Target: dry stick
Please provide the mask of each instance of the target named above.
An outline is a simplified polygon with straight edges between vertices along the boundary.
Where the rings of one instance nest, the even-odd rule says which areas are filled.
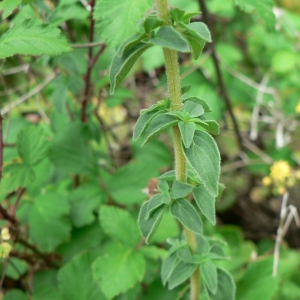
[[[216,53],[214,41],[210,45],[212,53],[212,57],[220,88],[220,96],[222,96],[225,101],[226,106],[232,120],[236,137],[240,150],[244,150],[243,140],[237,121],[233,112],[231,101],[227,92],[224,81],[219,64],[219,60]],[[210,20],[209,13],[206,6],[205,0],[198,0],[200,5],[203,16],[203,20],[211,31],[212,39],[213,40],[214,39]]]
[[[171,102],[171,110],[176,111],[180,111],[182,108],[180,77],[179,65],[177,52],[166,48],[163,48],[168,85]],[[178,126],[174,126],[172,129],[173,133],[173,138],[175,162],[176,179],[183,182],[186,182],[186,176],[187,170],[186,166],[187,162],[183,152],[180,132]],[[167,0],[155,0],[156,5],[159,17],[164,20],[164,25],[170,25],[172,24]],[[192,275],[190,280],[191,284],[190,300],[197,300],[200,293],[200,272],[198,267],[197,269]],[[187,242],[192,252],[195,253],[197,245],[195,234],[187,228],[184,228]]]

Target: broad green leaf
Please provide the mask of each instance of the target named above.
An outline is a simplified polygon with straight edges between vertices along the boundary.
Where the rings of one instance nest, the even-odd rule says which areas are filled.
[[[64,300],[85,300],[106,299],[96,282],[93,278],[92,268],[91,266],[95,259],[95,255],[94,255],[89,252],[84,252],[74,257],[71,261],[66,264],[59,270],[57,278],[60,291],[62,295]]]
[[[142,246],[144,247],[140,248],[140,252],[143,253],[144,256],[148,258],[156,260],[159,259],[163,259],[166,257],[167,253],[168,252],[164,249],[154,246],[150,246],[146,245],[148,246]]]
[[[70,238],[71,224],[68,218],[70,211],[70,207],[67,200],[59,194],[55,193],[46,193],[35,198],[29,215],[29,235],[33,242],[37,244],[40,249],[47,252],[53,251],[58,245]]]
[[[216,294],[218,286],[218,278],[217,269],[215,265],[210,261],[208,261],[201,264],[200,269],[201,270],[200,272],[205,284],[207,288],[212,294]]]
[[[179,261],[177,257],[176,253],[171,253],[173,254],[170,254],[163,260],[162,265],[161,272],[161,276],[163,284],[164,285],[166,284],[174,269],[178,263]]]
[[[233,3],[237,6],[238,6],[244,11],[248,13],[252,13],[257,15],[259,19],[269,31],[274,31],[275,27],[275,23],[276,21],[275,16],[273,12],[273,8],[274,4],[273,0],[234,0]]]
[[[183,225],[191,230],[196,233],[202,234],[203,228],[203,224],[201,219],[199,215],[195,209],[189,201],[183,198],[182,199],[178,199],[173,202],[170,208],[170,213],[180,221]]]
[[[136,20],[141,19],[148,10],[152,8],[153,4],[151,0],[139,1],[141,0],[125,0],[121,1],[117,0],[101,0],[96,2],[94,17],[96,19],[101,38],[111,47],[118,47],[125,39],[136,31]]]
[[[145,131],[142,137],[143,138],[142,145],[143,145],[164,131],[165,131],[169,128],[177,124],[179,122],[174,117],[164,114],[159,114],[152,119],[151,122]]]
[[[29,166],[22,164],[12,164],[4,167],[4,171],[3,176],[1,183],[0,196],[4,196],[20,187],[26,187],[33,182],[35,178],[35,174],[33,170]]]
[[[204,185],[208,192],[215,198],[218,194],[218,185],[220,170],[220,156],[219,151],[216,144],[214,140],[210,135],[205,132],[200,131],[196,131],[194,137],[192,144],[189,148],[185,148],[184,152],[189,163],[192,168],[196,173],[201,181]]]
[[[27,271],[28,273],[28,264],[24,261],[18,258],[14,257],[10,257],[9,259],[9,263],[6,272],[6,276],[7,276],[15,280],[17,280],[21,278]]]
[[[3,0],[0,4],[0,12],[3,11],[2,18],[3,19],[4,19],[11,15],[14,9],[15,9],[21,4],[22,0]]]
[[[158,112],[152,111],[150,112],[146,111],[146,112],[141,114],[136,123],[134,129],[133,135],[133,139],[134,141],[138,139],[143,133],[149,125],[152,119],[157,115],[161,113],[162,112]]]
[[[191,122],[187,122],[180,121],[178,124],[179,129],[181,134],[182,140],[185,147],[185,148],[189,148],[192,143],[196,127],[195,123]]]
[[[153,211],[165,203],[162,202],[163,195],[160,193],[155,195],[148,201],[148,206],[147,210],[146,219],[147,220],[153,212]]]
[[[190,101],[185,101],[182,110],[184,112],[190,113],[189,114],[191,118],[198,117],[204,114],[204,108],[200,104]]]
[[[293,71],[298,61],[298,55],[291,51],[283,50],[276,53],[272,56],[272,69],[277,73],[281,74],[285,74]]]
[[[209,293],[212,300],[243,300],[241,299],[246,300],[246,298],[235,298],[235,293],[236,289],[234,281],[231,275],[226,271],[220,268],[217,268],[218,285],[216,294],[213,294]],[[252,300],[257,299],[262,299],[267,300],[267,298],[251,298]],[[256,273],[256,277],[260,277],[260,273]],[[251,282],[248,283],[251,284]],[[267,285],[269,284],[268,282]]]
[[[170,194],[173,199],[176,199],[183,198],[190,194],[194,187],[192,185],[176,180],[175,180],[171,189],[171,190]]]
[[[72,173],[76,174],[93,175],[97,174],[97,163],[95,159],[89,146],[88,135],[85,124],[78,121],[70,123],[57,134],[53,139],[50,145],[50,159],[53,164],[59,169],[63,171]]]
[[[148,219],[146,219],[147,213],[148,213],[148,209],[149,201],[146,201],[142,206],[139,213],[138,222],[140,230],[142,234],[145,238],[147,243],[158,227],[162,218],[164,210],[164,206],[159,207],[152,213]]]
[[[140,36],[135,34],[127,39],[121,46],[114,56],[111,67],[110,72],[110,79],[111,85],[110,90],[110,94],[114,94],[115,90],[118,88],[137,60],[142,54],[145,50],[152,46],[151,44],[147,44],[141,41]]]
[[[28,19],[23,22],[15,25],[0,37],[0,59],[12,56],[16,54],[29,55],[40,55],[44,54],[52,56],[59,55],[66,52],[70,52],[72,50],[68,43],[66,39],[60,35],[60,30],[57,28],[50,25],[44,24],[40,21],[36,19]]]
[[[174,29],[173,27],[169,26],[164,26],[159,29],[154,38],[152,38],[148,41],[153,45],[157,45],[166,48],[186,53],[190,52],[190,49],[187,41],[183,38],[181,34]]]
[[[145,270],[145,260],[143,254],[133,249],[129,249],[119,244],[112,244],[103,255],[97,258],[93,265],[93,269],[94,279],[97,281],[108,300],[112,299],[117,295],[125,292],[134,286],[137,282],[141,282],[144,276]]]
[[[237,282],[237,300],[242,300],[259,299],[270,300],[275,294],[278,288],[279,284],[279,277],[273,277],[272,274],[273,260],[273,256],[265,259],[256,261],[250,264],[246,270],[241,280]]]
[[[47,136],[42,128],[42,127],[30,125],[32,126],[23,127],[20,131],[17,138],[17,148],[21,158],[25,164],[32,166],[38,163],[46,157],[49,147],[47,139]]]
[[[53,286],[46,284],[42,284],[44,285],[39,285],[36,289],[35,287],[33,292],[32,299],[33,300],[42,300],[40,299],[47,300],[54,300],[52,299],[59,300],[63,300],[63,299],[58,289],[53,287]]]
[[[181,22],[181,24],[180,22],[181,27],[185,29],[182,33],[188,41],[192,50],[193,56],[194,59],[198,59],[204,47],[206,42],[211,42],[211,36],[210,32],[208,28],[205,23],[199,22],[193,22],[187,25]]]
[[[129,212],[123,209],[111,206],[103,205],[100,209],[100,222],[102,227],[107,234],[118,241],[125,245],[130,247],[134,247],[140,242],[141,238],[138,226],[136,222],[133,218],[129,213]]]
[[[80,185],[76,190],[75,188],[70,194],[69,192],[68,198],[71,205],[71,212],[70,216],[72,221],[75,226],[79,227],[93,223],[95,219],[94,211],[99,207],[100,203],[104,202],[106,196],[105,193],[98,184],[88,184],[84,185]]]
[[[22,300],[28,300],[28,297],[27,296],[22,290],[18,289],[12,289],[8,291],[4,297],[3,300],[17,300],[15,299]]]
[[[195,187],[193,191],[193,195],[196,203],[198,207],[207,219],[214,225],[216,224],[215,207],[215,197],[214,197],[210,194],[208,192],[204,186],[205,185],[202,185]]]
[[[199,265],[187,263],[182,261],[179,261],[179,262],[175,267],[172,272],[168,280],[168,285],[169,289],[173,289],[175,287],[179,285],[191,277],[191,275],[195,272]]]
[[[205,100],[201,99],[197,97],[188,97],[190,98],[183,99],[183,101],[184,103],[188,101],[193,102],[197,104],[200,104],[203,108],[205,112],[212,112],[212,110]]]
[[[179,8],[176,7],[170,10],[170,15],[173,20],[177,23],[181,21],[181,20],[185,14],[186,13],[185,10],[183,10]]]

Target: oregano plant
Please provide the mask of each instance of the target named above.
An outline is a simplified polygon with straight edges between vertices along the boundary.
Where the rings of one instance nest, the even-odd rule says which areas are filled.
[[[235,287],[233,279],[228,272],[213,263],[217,260],[227,259],[221,247],[222,243],[205,235],[203,231],[203,218],[216,225],[215,208],[215,202],[224,188],[219,182],[220,168],[220,156],[218,148],[212,136],[219,134],[219,126],[217,122],[206,118],[206,113],[212,110],[204,100],[197,97],[185,97],[185,93],[190,89],[190,85],[181,87],[178,52],[191,53],[194,59],[198,59],[206,42],[211,42],[211,35],[206,25],[201,22],[191,22],[191,18],[199,12],[189,12],[176,8],[170,9],[168,0],[154,0],[156,11],[150,13],[137,23],[138,31],[124,41],[113,58],[110,74],[111,86],[111,95],[115,92],[140,56],[149,48],[155,46],[160,46],[163,50],[169,93],[169,97],[141,111],[134,130],[133,140],[141,140],[142,146],[171,128],[172,131],[175,165],[175,170],[166,172],[160,176],[156,194],[141,206],[138,220],[139,228],[147,243],[151,243],[151,238],[159,226],[165,211],[169,210],[170,214],[179,221],[182,226],[184,234],[182,240],[169,240],[170,248],[161,266],[161,277],[163,284],[172,289],[190,279],[190,300],[205,299],[219,299],[230,300],[235,298]]]

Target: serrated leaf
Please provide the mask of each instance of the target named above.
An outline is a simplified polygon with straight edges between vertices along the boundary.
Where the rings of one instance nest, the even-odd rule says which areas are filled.
[[[199,215],[195,209],[189,201],[183,198],[182,199],[178,199],[173,202],[170,207],[170,213],[180,221],[183,225],[191,230],[196,233],[202,234],[203,228],[203,224],[201,219]]]
[[[150,216],[153,211],[165,203],[162,202],[163,195],[159,193],[159,194],[154,195],[148,202],[147,214],[146,215],[146,220],[149,219]]]
[[[204,114],[204,108],[200,104],[190,101],[185,101],[182,110],[184,112],[190,113],[189,114],[191,118],[198,117]]]
[[[69,45],[66,39],[60,35],[60,30],[55,27],[50,25],[44,24],[40,21],[36,19],[28,19],[20,23],[15,25],[0,37],[0,59],[12,56],[16,54],[29,55],[40,55],[44,54],[48,55],[53,56],[72,51],[72,49]]]
[[[125,39],[136,31],[136,20],[141,19],[148,10],[152,8],[153,4],[151,0],[139,1],[141,0],[100,0],[102,1],[97,1],[94,13],[94,18],[96,19],[101,38],[111,47],[118,47]]]
[[[163,284],[164,285],[166,284],[174,269],[178,263],[179,261],[177,257],[176,253],[169,253],[167,257],[163,260],[162,265],[161,272],[161,276]]]
[[[141,38],[135,34],[127,39],[121,46],[113,58],[111,67],[110,72],[110,79],[111,85],[110,90],[110,94],[114,94],[115,90],[118,88],[137,60],[142,54],[145,50],[152,46],[151,44],[147,44],[141,41],[140,42]]]
[[[181,34],[175,30],[172,26],[164,26],[159,29],[154,38],[152,38],[148,41],[153,45],[155,45],[174,50],[185,53],[191,52],[187,41],[183,38]]]
[[[216,144],[214,140],[210,135],[205,132],[200,131],[196,131],[194,137],[192,144],[189,148],[184,148],[184,152],[189,163],[192,168],[196,173],[201,181],[204,185],[208,192],[215,198],[218,194],[218,184],[220,172],[220,156],[219,151]]]
[[[116,296],[127,291],[131,288],[138,282],[142,281],[145,271],[145,260],[143,254],[133,249],[129,249],[119,244],[112,244],[103,255],[97,258],[93,265],[93,272],[95,280],[97,281],[108,300],[112,299]]]
[[[226,271],[220,268],[217,268],[218,285],[216,294],[213,294],[209,293],[212,300],[234,300],[235,298],[235,291],[236,289],[234,281],[231,275]],[[252,298],[252,300],[255,299],[261,299],[268,300],[265,298]],[[258,272],[256,275],[259,274]]]
[[[197,205],[200,210],[209,221],[214,225],[216,224],[215,207],[215,197],[208,193],[203,184],[194,188],[193,193],[194,198]]]
[[[130,247],[134,247],[140,242],[141,238],[138,226],[136,222],[130,214],[126,210],[111,206],[103,205],[100,209],[100,222],[102,227],[107,234],[118,241],[125,245]]]
[[[152,119],[156,116],[162,112],[151,111],[151,112],[146,111],[146,112],[141,114],[136,123],[134,128],[133,137],[133,141],[137,140],[143,133],[149,125]]]
[[[181,22],[180,26],[186,30],[182,33],[188,41],[192,50],[193,56],[194,59],[198,59],[204,47],[206,42],[211,42],[211,37],[210,32],[208,28],[205,23],[199,22],[193,22],[189,24],[185,24]]]
[[[149,141],[154,138],[161,133],[165,131],[169,128],[177,124],[179,122],[174,117],[164,114],[159,114],[152,119],[151,122],[143,134],[142,137],[143,138],[142,145],[146,144]]]
[[[182,182],[177,180],[175,180],[173,184],[171,189],[170,194],[173,199],[176,199],[183,198],[190,194],[194,187],[191,185],[187,183]]]
[[[218,280],[217,269],[215,265],[210,261],[208,261],[201,264],[200,269],[201,270],[200,272],[205,284],[207,288],[212,294],[216,294],[218,286]]]
[[[184,262],[185,261],[179,261],[179,262],[175,267],[172,272],[168,280],[168,285],[169,289],[173,289],[175,287],[179,285],[191,277],[191,275],[195,272],[198,267],[198,265]]]
[[[196,127],[195,123],[193,122],[187,122],[180,121],[178,124],[178,125],[181,135],[182,140],[185,147],[185,148],[189,148],[193,140],[194,135]]]
[[[17,137],[17,148],[20,156],[24,163],[28,165],[32,166],[38,163],[46,157],[49,147],[49,143],[47,140],[47,136],[44,131],[41,127],[30,125],[32,126],[27,126],[21,129]]]
[[[147,243],[158,227],[162,218],[164,210],[164,206],[161,206],[156,209],[147,220],[146,218],[148,211],[149,200],[142,205],[142,206],[139,213],[138,222],[139,227],[142,234],[145,238]]]
[[[39,196],[35,198],[29,215],[29,235],[33,242],[37,244],[40,249],[47,252],[53,251],[60,243],[69,240],[71,231],[71,224],[68,218],[70,211],[70,206],[67,200],[59,194],[55,193],[47,193]]]
[[[201,105],[203,108],[205,112],[212,112],[212,110],[205,100],[201,99],[197,97],[188,97],[190,98],[183,99],[184,104],[186,101],[190,101]]]
[[[11,15],[14,10],[15,9],[21,4],[22,0],[3,0],[0,4],[0,12],[3,11],[2,19],[4,19]]]
[[[103,294],[101,290],[97,284],[94,280],[91,266],[96,256],[89,252],[85,252],[78,255],[74,257],[71,261],[66,264],[59,270],[57,278],[60,292],[63,296],[63,300],[81,300],[83,299],[88,300],[101,299],[105,299]],[[74,274],[84,274],[84,276],[74,276]]]
[[[275,27],[276,20],[273,12],[273,8],[274,4],[273,0],[234,0],[234,4],[239,7],[244,11],[248,13],[252,13],[257,14],[258,18],[269,31],[274,31]]]

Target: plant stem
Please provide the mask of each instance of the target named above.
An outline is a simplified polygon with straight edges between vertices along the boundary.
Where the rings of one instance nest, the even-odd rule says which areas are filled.
[[[181,94],[180,73],[177,51],[163,48],[163,52],[164,54],[166,71],[171,102],[171,111],[180,111],[182,108]],[[173,135],[174,151],[175,161],[176,179],[186,183],[187,164],[182,147],[182,142],[180,132],[178,126],[172,127]],[[172,24],[169,11],[168,0],[155,0],[155,2],[159,17],[164,20],[164,25],[170,25]],[[200,273],[198,268],[190,278],[191,285],[190,300],[197,300],[200,293]],[[197,244],[195,234],[187,228],[184,228],[186,238],[190,248],[193,253],[196,251]]]

